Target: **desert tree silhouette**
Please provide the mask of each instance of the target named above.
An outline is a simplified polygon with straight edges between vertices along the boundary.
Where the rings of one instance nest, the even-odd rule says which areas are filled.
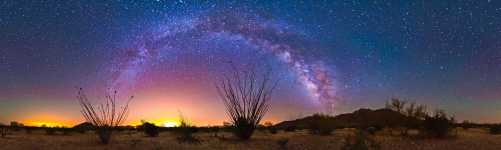
[[[407,102],[399,99],[397,98],[391,98],[391,100],[386,103],[386,108],[396,111],[400,113],[404,114],[405,104],[406,106]]]
[[[179,121],[179,126],[174,129],[176,130],[174,130],[177,135],[176,139],[177,139],[179,143],[198,144],[200,144],[201,141],[196,137],[193,134],[197,132],[198,132],[198,128],[195,126],[191,125],[191,124],[180,112]]]
[[[8,131],[8,127],[6,125],[0,124],[0,135],[2,138],[6,137]]]
[[[144,132],[147,137],[156,137],[158,136],[160,131],[159,127],[152,123],[142,120],[142,126],[141,124],[140,129]]]
[[[216,86],[219,95],[224,103],[228,116],[231,118],[234,135],[243,140],[249,139],[270,107],[269,102],[271,99],[272,94],[279,80],[272,80],[271,75],[271,69],[258,74],[254,66],[251,66],[250,69],[243,71],[239,70],[235,65],[230,62],[229,73],[224,74],[223,77]]]
[[[106,94],[105,98],[105,102],[94,106],[88,99],[82,88],[80,88],[77,94],[77,98],[80,104],[81,108],[81,112],[85,119],[89,122],[93,124],[95,128],[95,132],[99,138],[100,142],[103,144],[108,144],[112,137],[113,130],[123,123],[126,119],[128,115],[129,111],[129,102],[133,99],[133,95],[126,101],[125,105],[118,108],[117,103],[118,96],[118,92],[116,91]]]

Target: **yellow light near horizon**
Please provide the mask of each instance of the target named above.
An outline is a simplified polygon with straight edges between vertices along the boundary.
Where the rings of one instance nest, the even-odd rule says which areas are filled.
[[[164,122],[162,125],[165,127],[174,127],[178,126],[177,122]]]
[[[149,120],[145,120],[143,121],[151,123],[157,126],[166,127],[175,127],[179,125],[179,121],[177,121],[177,119],[158,118],[160,119]],[[138,122],[132,122],[128,124],[135,126],[140,126],[142,124],[142,120],[141,122],[137,121]]]
[[[26,125],[32,126],[43,127],[65,127],[65,125],[60,123],[52,122],[31,122]]]

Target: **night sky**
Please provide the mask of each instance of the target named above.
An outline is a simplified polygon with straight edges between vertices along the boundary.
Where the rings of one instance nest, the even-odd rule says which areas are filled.
[[[501,2],[492,0],[452,1],[446,0],[424,1],[339,1],[335,0],[311,1],[202,1],[164,0],[130,1],[119,0],[109,1],[29,1],[8,0],[0,2],[0,122],[20,121],[26,124],[50,123],[68,125],[75,124],[83,121],[76,98],[77,89],[81,86],[96,103],[103,99],[106,89],[116,89],[123,98],[134,94],[128,123],[133,124],[142,119],[159,123],[173,121],[181,114],[198,125],[221,124],[226,118],[223,105],[216,92],[215,85],[217,78],[228,72],[228,61],[245,70],[254,64],[258,70],[273,69],[273,77],[280,80],[272,101],[272,109],[264,120],[275,121],[291,119],[317,112],[341,113],[350,112],[359,108],[381,108],[387,100],[393,97],[428,105],[430,109],[442,108],[460,120],[465,119],[480,122],[501,122],[501,22]]]

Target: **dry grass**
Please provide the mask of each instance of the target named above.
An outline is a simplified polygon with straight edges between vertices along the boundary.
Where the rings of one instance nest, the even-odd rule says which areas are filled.
[[[0,150],[22,150],[26,149],[35,150],[60,150],[64,149],[81,150],[99,149],[114,150],[132,150],[136,149],[157,150],[177,150],[175,149],[214,150],[224,149],[233,150],[272,150],[281,149],[277,142],[281,139],[290,139],[286,147],[290,150],[333,150],[340,149],[346,135],[353,134],[354,130],[346,129],[342,130],[336,130],[333,135],[326,136],[310,135],[307,131],[285,132],[280,132],[277,134],[271,134],[259,131],[248,141],[239,141],[232,137],[232,133],[220,133],[227,138],[222,139],[212,137],[210,133],[197,133],[194,135],[202,140],[201,144],[188,144],[178,143],[174,134],[170,132],[164,132],[160,133],[159,137],[153,138],[145,137],[143,133],[138,132],[128,135],[127,131],[121,132],[117,132],[109,145],[101,145],[95,138],[96,135],[91,132],[84,134],[74,133],[68,136],[58,135],[52,136],[46,135],[42,130],[33,131],[32,135],[21,131],[11,134],[6,138],[0,138]],[[459,130],[457,137],[444,139],[423,139],[405,138],[379,133],[372,138],[381,143],[382,149],[395,150],[405,149],[406,150],[430,150],[434,149],[461,150],[496,150],[501,149],[501,136],[488,134],[487,131],[480,129],[471,129],[467,130]]]

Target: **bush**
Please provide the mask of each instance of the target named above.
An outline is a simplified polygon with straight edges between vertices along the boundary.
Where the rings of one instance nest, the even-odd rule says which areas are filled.
[[[277,143],[280,147],[282,149],[286,150],[287,149],[287,145],[289,141],[290,140],[285,138],[283,139],[279,139],[277,142]]]
[[[367,133],[366,133],[362,131],[357,131],[355,137],[349,137],[345,138],[345,142],[341,149],[344,150],[377,150],[381,149],[381,147],[379,143],[372,139],[368,137]]]
[[[64,128],[60,128],[60,129],[62,133],[62,135],[70,135],[72,131],[72,129],[71,128],[67,128],[63,127]]]
[[[296,131],[297,127],[293,125],[290,125],[284,128],[285,133],[286,132],[292,132]]]
[[[15,131],[19,131],[25,126],[23,124],[15,121],[11,121],[13,122],[10,122],[10,128]]]
[[[249,139],[252,135],[256,128],[256,126],[251,122],[245,118],[239,118],[234,122],[233,131],[234,135],[239,138],[243,140],[245,140]]]
[[[108,144],[111,140],[113,129],[112,127],[108,126],[99,126],[101,127],[97,127],[95,132],[97,135],[99,139],[102,144]]]
[[[216,126],[211,126],[213,127],[209,127],[209,132],[211,132],[213,137],[218,137],[218,134],[220,130],[220,127]]]
[[[277,127],[273,126],[268,126],[267,128],[270,133],[273,134],[277,134],[278,132],[278,131]]]
[[[425,119],[423,123],[424,124],[423,128],[423,132],[427,134],[428,136],[441,138],[447,136],[451,127],[451,125],[450,121],[447,117],[445,113],[442,111],[437,111],[434,116],[429,116],[425,117]]]
[[[310,122],[308,126],[311,134],[324,135],[329,135],[335,130],[335,126],[330,123],[329,120],[329,116],[325,115],[317,114],[314,115],[315,119],[314,120]]]
[[[87,131],[87,129],[79,128],[75,128],[74,130],[79,133],[81,134],[85,134]]]
[[[6,137],[6,136],[8,132],[8,127],[1,125],[0,126],[0,135],[2,138]]]
[[[372,135],[374,135],[376,132],[381,130],[381,128],[377,128],[377,127],[372,126],[370,127],[369,127],[364,130],[368,131],[366,132]]]
[[[501,134],[501,124],[497,124],[492,126],[489,128],[489,133],[491,134],[498,135],[496,134]]]
[[[32,134],[32,132],[33,128],[31,127],[25,127],[25,130],[26,134]]]
[[[46,135],[55,135],[56,133],[56,129],[55,128],[47,127],[46,126],[45,131]]]
[[[463,121],[460,125],[460,127],[461,127],[466,130],[467,130],[474,127],[474,124],[471,122],[467,120]]]
[[[141,128],[145,134],[146,136],[151,137],[157,137],[159,134],[159,127],[157,127],[157,126],[153,124],[148,122],[144,122],[141,126]]]
[[[178,127],[174,130],[177,135],[177,139],[179,143],[190,143],[199,144],[200,142],[201,141],[192,135],[198,131],[198,129],[197,128],[191,125],[182,117],[181,118],[180,123],[179,127]]]

